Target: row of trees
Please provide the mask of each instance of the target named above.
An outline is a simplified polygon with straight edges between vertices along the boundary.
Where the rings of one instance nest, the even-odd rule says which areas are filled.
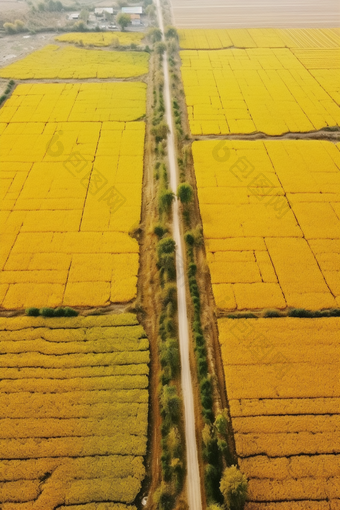
[[[239,510],[243,508],[247,493],[247,478],[239,471],[228,447],[229,419],[227,409],[215,415],[214,402],[213,381],[209,371],[207,344],[201,321],[201,311],[202,307],[197,275],[198,270],[195,253],[202,243],[202,234],[200,228],[194,228],[193,222],[195,205],[193,188],[186,180],[186,173],[190,150],[183,142],[190,137],[184,134],[182,119],[181,102],[183,103],[183,92],[179,86],[179,72],[178,37],[176,29],[168,26],[167,33],[169,59],[173,99],[172,105],[177,136],[178,149],[182,156],[178,161],[180,170],[181,182],[178,189],[178,195],[182,204],[182,211],[184,223],[186,228],[185,239],[187,250],[187,274],[192,305],[193,315],[192,328],[203,421],[205,425],[202,432],[202,450],[205,467],[204,473],[206,494],[209,510],[217,510],[223,507],[229,510]]]

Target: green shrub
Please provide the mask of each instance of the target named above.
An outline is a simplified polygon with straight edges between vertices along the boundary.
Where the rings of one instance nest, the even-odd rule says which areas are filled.
[[[338,308],[336,309],[331,309],[329,312],[329,316],[332,317],[340,317],[340,309]]]
[[[279,311],[275,310],[266,310],[263,315],[266,318],[272,318],[281,317],[281,315]]]
[[[228,422],[229,420],[227,410],[225,409],[220,413],[216,416],[215,423],[214,422],[215,427],[219,434],[226,436],[228,432]]]
[[[47,308],[44,308],[40,309],[40,315],[44,316],[45,317],[54,317],[54,309],[46,307]]]
[[[193,276],[193,277],[195,276],[197,271],[197,267],[196,264],[192,263],[190,263],[188,269],[188,271],[189,277]]]
[[[246,476],[240,472],[236,465],[234,465],[225,469],[220,483],[220,489],[222,494],[224,498],[225,505],[227,510],[242,510],[244,506],[247,497],[248,489],[248,482]]]
[[[159,206],[161,211],[164,212],[169,212],[170,209],[175,198],[174,194],[171,190],[167,189],[163,189],[160,191],[159,198]]]
[[[177,302],[177,288],[176,284],[171,283],[167,283],[164,288],[162,292],[162,301],[164,306],[166,306],[170,303],[171,303],[176,306]]]
[[[69,307],[65,307],[64,310],[64,316],[67,317],[75,317],[79,315],[79,312]]]
[[[156,28],[152,28],[148,30],[147,35],[148,40],[152,42],[153,43],[158,42],[162,40],[162,33],[160,29]]]
[[[225,456],[229,453],[229,449],[228,445],[226,441],[222,439],[218,439],[217,444],[219,451]]]
[[[168,385],[171,380],[171,371],[169,366],[164,366],[163,370],[161,371],[160,380],[162,386]],[[161,364],[162,362],[162,357],[161,359]]]
[[[297,309],[293,309],[288,312],[288,316],[292,317],[305,318],[312,318],[314,315],[315,314],[311,311],[305,309],[301,309],[295,308]]]
[[[162,388],[163,389],[161,397],[161,402],[164,412],[168,415],[172,422],[177,422],[180,416],[181,408],[181,400],[177,393],[176,387],[167,385]]]
[[[205,344],[205,340],[202,334],[198,333],[195,333],[195,341],[196,345],[201,346],[203,346]]]
[[[166,232],[166,230],[162,225],[158,224],[154,226],[154,232],[157,236],[160,239]]]
[[[27,316],[32,316],[36,317],[39,316],[39,309],[34,307],[32,307],[27,309],[26,308],[25,312]]]
[[[207,500],[210,501],[216,501],[217,499],[221,499],[219,488],[220,474],[218,469],[212,464],[205,465],[205,484]]]
[[[168,237],[159,241],[157,245],[157,249],[158,257],[161,258],[162,254],[166,254],[175,253],[175,249],[176,245],[175,241],[172,238]]]
[[[196,333],[202,334],[202,330],[201,325],[199,321],[194,321],[193,324],[193,331]]]
[[[178,187],[177,194],[178,197],[182,203],[188,203],[192,201],[193,195],[193,190],[190,184],[186,182],[185,183],[181,183]]]
[[[184,236],[185,241],[189,246],[193,246],[195,242],[195,239],[193,235],[189,232],[187,232]]]
[[[61,317],[65,316],[65,312],[64,308],[59,308],[61,307],[54,309],[54,317]]]
[[[198,370],[200,378],[208,376],[207,375],[208,371],[208,367],[207,360],[205,359],[199,359],[198,362]]]
[[[161,56],[164,54],[167,48],[165,44],[166,43],[160,42],[156,42],[154,46],[155,53]]]
[[[158,143],[167,138],[167,137],[169,130],[168,125],[163,121],[164,122],[160,122],[157,126],[154,126],[151,130],[151,134],[155,137],[156,143]],[[164,106],[162,110],[162,114],[164,110]]]
[[[173,38],[177,40],[179,39],[177,30],[175,27],[171,26],[167,26],[165,29],[165,36],[168,40],[169,39]]]

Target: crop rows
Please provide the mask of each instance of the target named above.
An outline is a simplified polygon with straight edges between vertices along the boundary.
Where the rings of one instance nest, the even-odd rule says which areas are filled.
[[[314,141],[286,141],[258,141],[254,142],[234,141],[224,142],[222,152],[227,151],[230,158],[226,162],[216,160],[216,148],[221,147],[217,141],[194,142],[193,151],[198,192],[207,256],[216,303],[220,309],[241,309],[303,307],[315,309],[340,306],[339,244],[340,234],[340,152],[333,143]]]
[[[96,46],[97,47],[104,47],[112,45],[116,43],[118,47],[119,46],[128,46],[132,44],[139,45],[144,37],[144,33],[138,32],[119,32],[109,33],[105,32],[97,33],[87,33],[71,32],[59,36],[54,39],[60,42],[64,42]]]
[[[340,308],[340,145],[329,141],[295,140],[239,140],[213,139],[213,135],[262,133],[270,136],[317,131],[326,128],[336,132],[340,120],[339,69],[340,30],[275,30],[180,30],[180,38],[183,78],[191,135],[210,135],[208,140],[196,139],[192,146],[198,199],[207,261],[217,312],[231,317],[218,319],[220,350],[239,467],[248,478],[249,495],[245,510],[337,510],[340,504],[339,351],[339,318],[317,319],[275,318],[281,308],[298,316],[312,316],[305,309],[313,310],[317,317],[323,309]],[[243,311],[246,318],[264,309],[266,319],[241,319],[242,315],[230,311]]]
[[[338,360],[339,352],[339,319],[320,319],[316,321],[286,318],[282,319],[237,320],[223,319],[218,320],[221,349],[237,451],[240,459],[240,467],[249,478],[249,501],[246,505],[246,510],[336,509],[340,499],[339,455],[340,451],[339,402],[340,393]]]
[[[0,74],[0,78],[31,79],[85,79],[96,78],[100,79],[117,78],[128,78],[143,75],[147,73],[149,56],[147,52],[121,52],[94,50],[86,50],[68,46],[48,45],[24,58],[1,69]]]
[[[0,319],[1,340],[0,345],[2,370],[0,415],[1,457],[0,466],[2,510],[37,509],[52,510],[63,505],[78,505],[89,510],[121,510],[128,508],[123,504],[133,502],[140,489],[145,473],[143,458],[146,452],[148,405],[148,378],[149,346],[143,328],[137,324],[134,315],[113,315],[105,317],[95,317],[68,319],[41,319],[37,318]]]
[[[137,83],[81,84],[20,84],[0,112],[1,140],[1,225],[3,237],[1,252],[0,300],[3,308],[20,308],[30,306],[58,306],[66,302],[71,306],[98,306],[114,302],[127,302],[135,297],[139,261],[138,243],[127,234],[139,223],[140,218],[145,126],[143,122],[130,122],[145,115],[145,85]]]
[[[277,135],[289,132],[307,132],[340,124],[340,112],[336,82],[337,75],[330,75],[330,70],[335,74],[338,61],[337,50],[326,50],[330,55],[327,70],[323,65],[313,69],[312,74],[299,59],[300,52],[293,52],[285,48],[271,48],[259,49],[236,49],[216,51],[199,51],[191,50],[181,52],[183,79],[191,131],[194,134],[249,134],[257,131],[272,135]]]

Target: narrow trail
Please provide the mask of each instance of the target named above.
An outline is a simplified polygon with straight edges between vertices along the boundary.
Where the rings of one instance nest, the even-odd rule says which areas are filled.
[[[187,474],[187,487],[189,510],[202,510],[201,488],[195,427],[195,421],[194,398],[189,357],[189,344],[190,340],[188,319],[187,312],[186,286],[183,285],[181,272],[179,268],[183,259],[184,247],[180,227],[180,217],[178,199],[176,198],[173,204],[173,236],[176,243],[176,263],[177,273],[178,307],[179,339],[181,363],[181,376],[184,411],[186,446]],[[178,174],[176,150],[176,146],[174,134],[174,122],[172,113],[169,71],[167,53],[165,53],[163,59],[164,85],[164,94],[166,114],[166,118],[170,131],[168,135],[168,150],[170,181],[172,191],[176,194],[178,185]],[[164,27],[160,0],[155,0],[159,24],[164,40]]]

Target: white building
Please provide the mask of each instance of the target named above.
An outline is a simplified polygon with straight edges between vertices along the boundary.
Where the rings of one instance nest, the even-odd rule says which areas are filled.
[[[132,15],[142,15],[143,13],[143,8],[141,7],[123,7],[122,9],[122,13],[124,13]]]

